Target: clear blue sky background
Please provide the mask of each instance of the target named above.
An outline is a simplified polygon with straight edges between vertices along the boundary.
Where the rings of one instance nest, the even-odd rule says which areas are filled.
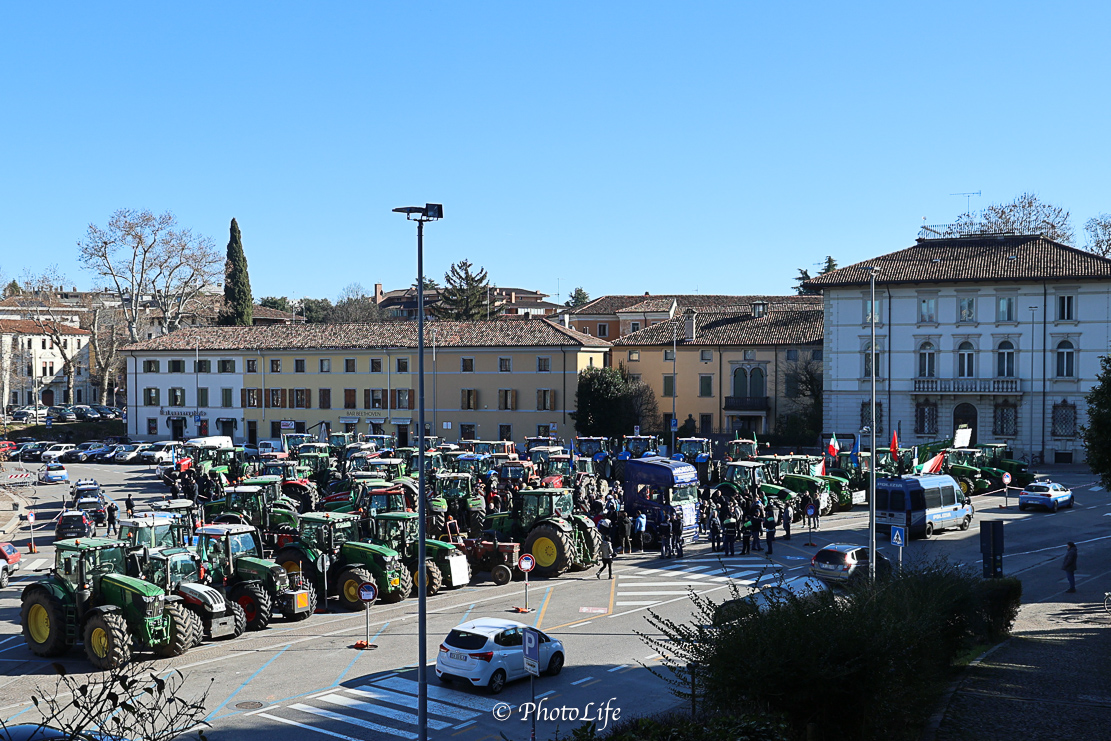
[[[919,224],[952,222],[966,202],[950,193],[983,190],[973,209],[1029,190],[1071,210],[1081,244],[1083,220],[1111,207],[1108,191],[1108,3],[745,3],[741,2],[107,3],[5,3],[0,10],[0,130],[4,146],[0,198],[0,267],[9,278],[54,263],[82,288],[94,281],[77,267],[75,244],[91,221],[103,225],[120,206],[174,211],[182,223],[226,245],[228,222],[235,216],[243,231],[255,295],[335,296],[350,282],[399,288],[413,282],[415,229],[390,208],[442,201],[447,218],[426,230],[426,271],[439,278],[454,259],[467,258],[488,268],[494,283],[563,293],[580,284],[592,295],[632,292],[789,292],[797,267],[811,267],[829,253],[844,264],[912,244]]]

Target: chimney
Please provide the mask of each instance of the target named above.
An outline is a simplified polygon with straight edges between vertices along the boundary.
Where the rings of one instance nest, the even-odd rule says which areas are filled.
[[[751,303],[752,311],[753,318],[765,317],[767,311],[768,303],[764,301],[755,301]]]
[[[564,328],[570,328],[569,313],[565,312],[560,315],[560,320]]]
[[[516,304],[516,296],[515,291],[510,293],[510,304]]]
[[[381,283],[374,283],[374,298],[375,304],[380,304],[383,299],[383,292]]]
[[[688,309],[684,314],[684,338],[687,343],[694,343],[697,339],[696,319],[697,313],[692,309]]]

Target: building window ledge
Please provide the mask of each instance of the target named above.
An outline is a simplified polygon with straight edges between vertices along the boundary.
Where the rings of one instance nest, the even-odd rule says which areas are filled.
[[[997,321],[994,326],[1000,327],[1009,326],[1018,327],[1020,322],[1015,321]]]
[[[1055,320],[1053,323],[1055,327],[1062,326],[1079,326],[1079,320]]]
[[[916,326],[919,328],[936,328],[940,326],[938,322],[918,322]]]

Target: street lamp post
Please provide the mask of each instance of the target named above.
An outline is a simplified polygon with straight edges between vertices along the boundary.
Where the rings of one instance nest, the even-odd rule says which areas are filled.
[[[876,341],[876,300],[875,287],[878,268],[872,266],[863,268],[870,272],[870,330],[871,336],[869,349],[870,383],[871,390],[870,429],[872,464],[869,471],[869,535],[868,539],[869,557],[869,578],[874,584],[876,572],[876,473],[877,421],[876,405],[877,401],[876,384],[877,364]],[[892,451],[893,455],[897,455],[898,451]]]
[[[1030,344],[1031,365],[1030,388],[1031,392],[1030,397],[1030,402],[1031,419],[1029,427],[1030,453],[1031,460],[1033,460],[1035,417],[1035,405],[1033,401],[1035,373],[1035,354],[1034,350],[1036,335],[1035,312],[1041,307],[1035,306],[1029,306],[1031,317],[1031,335]]]
[[[424,323],[423,246],[423,226],[427,222],[443,218],[442,204],[427,204],[423,207],[402,207],[393,209],[394,212],[406,214],[406,219],[417,223],[418,364],[418,576],[418,724],[420,741],[427,741],[427,646],[426,603],[427,573],[424,567],[426,556],[426,527],[425,412],[424,357]]]
[[[671,428],[671,446],[669,450],[669,456],[673,456],[675,452],[677,423],[676,410],[677,388],[677,336],[678,326],[673,332],[673,363],[672,386],[672,403]]]

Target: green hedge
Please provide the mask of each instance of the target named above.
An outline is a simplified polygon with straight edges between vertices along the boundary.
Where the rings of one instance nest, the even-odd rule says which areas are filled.
[[[772,718],[756,716],[735,716],[715,715],[693,719],[681,712],[657,717],[641,718],[621,723],[600,732],[594,724],[587,724],[573,731],[570,737],[572,741],[687,741],[790,741],[785,722]]]

